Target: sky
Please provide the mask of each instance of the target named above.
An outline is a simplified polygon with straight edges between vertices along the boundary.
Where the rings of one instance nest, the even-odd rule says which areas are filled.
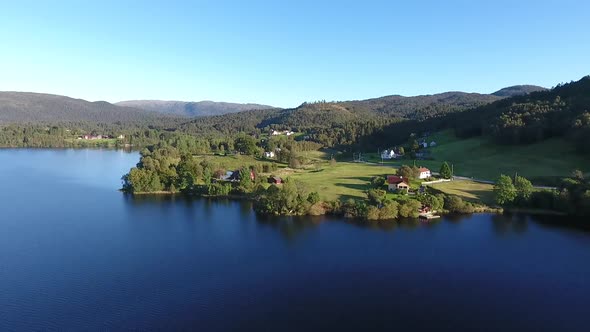
[[[590,1],[503,1],[346,1],[255,1],[109,1],[0,1],[0,91],[27,91],[59,94],[93,101],[102,100],[113,102],[136,99],[152,99],[198,101],[254,102],[281,107],[294,107],[305,101],[363,99],[395,94],[408,96],[453,91],[489,93],[510,85],[533,84],[548,87],[578,79],[590,73]]]

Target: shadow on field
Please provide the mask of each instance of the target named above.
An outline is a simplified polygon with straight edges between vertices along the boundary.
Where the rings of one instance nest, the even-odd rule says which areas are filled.
[[[483,190],[465,190],[464,192],[467,194],[475,196],[475,198],[462,195],[458,194],[456,194],[464,199],[464,200],[476,203],[481,202],[488,205],[493,205],[494,203],[494,197],[492,192]]]
[[[351,189],[360,190],[361,192],[366,190],[370,187],[369,186],[368,184],[360,184],[342,183],[335,183],[335,186],[337,186]]]

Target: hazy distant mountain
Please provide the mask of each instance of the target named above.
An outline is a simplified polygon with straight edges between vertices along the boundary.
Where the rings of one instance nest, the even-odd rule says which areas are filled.
[[[248,104],[233,103],[206,101],[193,102],[173,101],[151,100],[132,100],[130,101],[124,101],[116,103],[116,105],[123,106],[132,107],[154,112],[171,115],[191,117],[218,115],[253,110],[260,110],[273,108],[272,106],[248,103]]]
[[[104,123],[123,122],[127,123],[134,122],[143,122],[157,119],[162,117],[153,113],[134,108],[117,106],[104,101],[92,102],[63,96],[47,94],[24,92],[0,92],[0,123],[46,122],[100,122]]]
[[[529,94],[529,93],[539,91],[544,91],[548,89],[539,86],[531,85],[518,85],[514,86],[506,87],[491,94],[500,97],[510,97]]]

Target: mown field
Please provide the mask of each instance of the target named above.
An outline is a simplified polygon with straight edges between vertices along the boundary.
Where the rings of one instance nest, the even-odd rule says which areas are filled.
[[[500,174],[513,175],[517,173],[532,180],[535,184],[545,184],[550,185],[555,184],[558,178],[570,175],[573,170],[580,169],[586,173],[590,172],[590,157],[585,157],[575,152],[573,147],[566,141],[562,139],[550,139],[539,143],[519,146],[502,146],[494,144],[481,137],[460,140],[447,131],[435,134],[429,138],[427,142],[436,141],[438,145],[429,149],[432,160],[417,160],[416,164],[428,167],[436,173],[444,160],[454,165],[455,175],[495,181]],[[411,160],[385,162],[392,165],[413,164]],[[375,153],[368,155],[371,161],[380,161]]]
[[[366,198],[365,191],[370,188],[369,182],[373,176],[384,176],[388,174],[394,174],[395,170],[390,166],[382,166],[359,163],[339,162],[332,166],[325,162],[318,171],[312,170],[299,170],[285,174],[280,176],[287,177],[301,181],[307,184],[311,190],[317,191],[324,200],[329,200],[355,198]]]
[[[433,188],[439,190],[444,193],[458,196],[468,201],[475,202],[481,202],[490,206],[495,205],[494,200],[493,185],[474,182],[466,180],[455,180],[455,181],[439,183],[430,185]]]

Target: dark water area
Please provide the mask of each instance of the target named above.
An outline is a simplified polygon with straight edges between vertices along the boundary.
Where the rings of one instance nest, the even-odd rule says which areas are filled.
[[[528,216],[479,215],[443,218],[430,224],[414,221],[369,225],[336,218],[257,218],[248,202],[146,196],[132,197],[118,192],[121,175],[139,160],[137,153],[107,150],[0,150],[0,331],[62,330],[77,331],[95,330],[298,331],[350,330],[525,331],[587,331],[590,324],[590,232],[575,227],[555,227],[553,223]]]

